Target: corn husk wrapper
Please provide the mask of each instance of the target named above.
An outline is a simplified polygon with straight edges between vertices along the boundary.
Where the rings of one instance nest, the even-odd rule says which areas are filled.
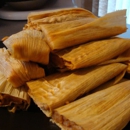
[[[78,100],[73,102],[69,104],[56,109],[55,110],[54,114],[52,116],[53,122],[54,122],[64,130],[70,129],[81,130],[122,130],[127,124],[130,120],[130,80],[121,83],[98,92],[96,92]]]
[[[28,19],[27,23],[24,27],[24,29],[32,28],[37,30],[41,30],[40,26],[39,25],[43,24],[47,24],[60,23],[69,21],[78,20],[83,21],[81,20],[87,19],[87,23],[88,22],[92,21],[98,17],[96,16],[89,11],[81,8],[65,8],[63,9],[58,9],[47,11],[35,12],[31,13],[28,15]]]
[[[44,34],[42,32],[35,30],[29,29],[31,30],[24,30],[10,36],[10,37],[3,41],[4,44],[8,49],[14,58],[24,61],[30,61],[37,62],[43,64],[48,64],[49,62],[49,57],[50,49],[46,42],[45,43]]]
[[[68,21],[59,23],[45,24],[41,24],[38,26],[42,29],[41,30],[45,28],[43,27],[47,28],[47,33],[52,33],[59,32],[65,30],[69,30],[71,28],[75,28],[86,24],[91,22],[95,20],[96,19],[92,18],[87,17],[83,19],[80,19],[72,21]]]
[[[130,63],[127,63],[127,70],[126,70],[129,75],[130,73]]]
[[[41,110],[49,117],[50,117],[54,109],[61,106],[66,104],[67,102],[71,102],[73,101],[80,96],[81,96],[86,93],[102,84],[103,83],[113,78],[119,74],[126,69],[127,66],[123,64],[117,63],[113,64],[112,64],[104,66],[93,67],[91,68],[79,69],[75,71],[69,72],[60,73],[53,74],[44,78],[33,81],[27,82],[27,87],[28,85],[29,89],[28,93],[30,96]]]
[[[32,80],[30,79],[35,79],[44,77],[45,76],[45,72],[43,68],[38,66],[38,64],[30,62],[22,62],[12,57],[9,53],[5,48],[1,48],[0,51],[0,70],[2,74],[6,77],[7,81],[11,83],[13,86],[14,87],[19,87],[25,84],[26,82]]]
[[[105,61],[110,60],[118,56],[129,48],[130,48],[130,39],[118,38],[113,38],[109,39],[101,40],[91,42],[84,44],[79,45],[77,46],[64,49],[57,52],[55,52],[51,53],[51,57],[50,61],[52,62],[54,66],[61,69],[65,69],[66,68],[72,70],[76,69],[90,66],[99,64]],[[126,61],[126,57],[122,58],[119,59],[125,59]],[[129,59],[127,56],[127,60]]]
[[[124,78],[126,73],[126,71],[127,69],[123,71],[112,79],[108,81],[97,87],[88,93],[93,93],[97,91],[102,90],[109,87],[114,85],[125,81],[129,79]]]
[[[51,50],[57,50],[72,46],[79,44],[86,43],[86,42],[110,37],[115,36],[124,32],[127,30],[126,25],[126,10],[122,10],[110,13],[109,13],[102,17],[94,20],[94,21],[79,26],[73,27],[72,25],[72,28],[69,22],[68,21],[68,25],[63,23],[60,23],[63,25],[58,26],[55,25],[57,24],[50,24],[50,26],[46,25],[47,24],[42,24],[41,28],[43,32],[44,32],[49,46],[50,46]],[[57,30],[60,28],[61,31],[55,31],[54,33],[53,28],[55,29],[57,26]],[[75,21],[74,20],[71,24],[75,25]],[[69,27],[70,25],[70,29]],[[62,28],[63,26],[63,30]],[[51,31],[50,29],[51,27]],[[67,29],[64,29],[65,28]]]
[[[109,60],[105,61],[99,64],[101,65],[113,63],[120,63],[118,62],[123,63],[124,63],[128,64],[130,61],[130,48],[128,48],[128,49],[119,55],[115,58],[113,58]]]
[[[31,102],[30,98],[28,94],[25,86],[23,86],[19,88],[18,89],[13,87],[11,83],[10,84],[4,76],[2,76],[4,75],[0,73],[0,107],[8,107],[10,112],[14,112],[13,113],[17,110],[27,110],[30,105],[30,101]]]
[[[115,82],[116,81],[115,78],[108,81],[104,83],[98,87],[89,92],[89,94],[97,92],[105,89],[115,85],[129,80],[130,79],[127,79],[123,77],[122,79],[119,80],[121,81]]]
[[[44,18],[48,18],[48,21],[46,22],[51,23],[58,21],[58,20],[55,19],[53,22],[52,18],[54,18],[60,17],[62,19],[59,19],[59,22],[63,22],[69,20],[74,20],[79,18],[79,19],[83,17],[83,18],[86,17],[90,17],[97,18],[97,16],[96,16],[89,11],[82,8],[65,8],[61,9],[58,9],[46,11],[37,12],[33,12],[28,15],[28,23],[30,22]]]

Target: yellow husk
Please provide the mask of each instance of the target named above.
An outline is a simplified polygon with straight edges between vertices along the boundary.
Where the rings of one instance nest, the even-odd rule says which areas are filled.
[[[29,91],[28,92],[31,97],[38,106],[47,116],[51,116],[53,109],[54,109],[61,106],[66,104],[67,102],[71,102],[73,101],[80,96],[81,96],[85,93],[86,93],[102,84],[107,81],[113,78],[119,74],[126,69],[127,66],[123,64],[117,63],[108,65],[104,66],[101,66],[89,68],[75,70],[75,71],[60,73],[53,74],[44,78],[33,81],[27,82],[27,86],[29,87]]]
[[[28,21],[26,25],[25,24],[24,29],[32,28],[37,30],[41,30],[40,26],[39,25],[43,24],[47,24],[60,23],[69,21],[80,20],[80,21],[84,20],[84,18],[89,20],[87,21],[92,21],[97,18],[96,16],[89,11],[81,8],[63,8],[65,9],[60,9],[48,11],[34,12],[29,14],[28,17]]]
[[[38,64],[30,62],[22,62],[12,57],[8,51],[4,48],[1,48],[0,51],[0,69],[1,73],[5,76],[9,83],[10,82],[13,86],[14,87],[19,87],[25,84],[26,82],[32,80],[30,79],[35,79],[44,77],[45,75],[44,69],[43,68],[38,66]]]
[[[44,64],[48,64],[49,62],[49,57],[50,49],[46,42],[44,38],[44,34],[42,32],[35,30],[31,30],[31,29],[29,30],[24,30],[10,36],[10,37],[3,41],[4,44],[8,49],[14,58],[24,61],[31,61]]]
[[[130,63],[128,63],[127,72],[129,75],[130,73]]]
[[[122,63],[120,62],[125,63],[126,63],[130,61],[130,48],[126,48],[128,49],[122,53],[123,54],[118,55],[118,57],[105,61],[99,64],[101,65],[113,63],[120,63],[118,62]]]
[[[77,46],[64,49],[57,52],[53,52],[51,55],[51,59],[50,60],[54,65],[55,66],[61,68],[61,69],[66,68],[71,70],[81,68],[90,66],[100,64],[105,61],[107,60],[111,60],[113,58],[118,56],[128,49],[129,47],[130,49],[130,39],[120,38],[116,38],[115,36],[115,38],[100,40],[87,43],[83,44]],[[126,57],[122,58],[124,59],[125,58],[126,60]],[[128,57],[127,60],[128,62]]]
[[[17,110],[27,110],[30,105],[30,102],[31,100],[27,92],[27,88],[24,86],[21,87],[17,89],[13,87],[11,83],[9,83],[3,75],[3,74],[0,73],[0,107],[8,107],[9,109],[9,111],[14,112]]]
[[[66,17],[69,15],[69,18],[68,19],[70,19],[74,20],[74,18],[89,17],[93,17],[97,18],[96,16],[89,11],[82,8],[64,8],[62,9],[58,9],[46,11],[37,12],[33,12],[28,15],[28,23],[30,22],[44,18],[48,18],[48,20],[49,18],[48,23],[50,22],[51,24],[53,20],[51,20],[52,16],[53,18],[57,16],[62,18],[61,20],[60,18],[60,23],[61,21],[62,23],[63,19],[61,16],[64,16],[64,18],[66,21],[67,19]]]
[[[121,80],[115,83],[116,79],[115,78],[108,81],[96,88],[89,92],[89,94],[102,90],[110,87],[120,83],[123,82],[127,81],[129,80],[123,77],[124,78],[120,79]]]
[[[54,114],[52,116],[53,122],[54,122],[64,130],[74,129],[75,130],[122,130],[127,124],[130,120],[130,80],[123,82],[114,86],[108,88],[101,91],[96,92],[78,100],[73,102],[69,104],[58,108],[54,110]]]
[[[89,23],[88,23],[78,26],[71,28],[73,27],[68,28],[69,26],[69,24],[65,26],[63,22],[62,25],[63,26],[57,26],[56,25],[57,24],[50,25],[51,27],[51,32],[49,27],[47,26],[43,24],[42,26],[42,30],[45,34],[49,47],[50,45],[51,50],[56,50],[61,49],[79,44],[86,43],[86,42],[110,37],[115,36],[124,32],[127,30],[126,25],[126,10],[121,10],[119,11],[118,11],[110,13]],[[60,28],[61,31],[56,31],[54,33],[53,29],[53,25],[54,27],[55,25],[54,29],[57,27],[57,30]],[[73,26],[75,23],[75,19],[73,22]],[[63,27],[62,31],[61,29]],[[65,28],[66,26],[66,29],[63,29]]]

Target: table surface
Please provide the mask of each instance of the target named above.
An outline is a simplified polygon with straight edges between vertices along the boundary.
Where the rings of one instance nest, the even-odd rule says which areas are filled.
[[[60,130],[57,126],[49,121],[49,118],[46,117],[36,105],[35,105],[32,100],[31,106],[29,107],[28,111],[21,111],[14,113],[16,114],[10,113],[8,112],[6,108],[0,108],[0,130]],[[10,35],[18,32],[22,30],[23,26],[25,25],[27,21],[25,20],[8,20],[0,19],[0,39],[1,39],[6,36],[10,36]],[[49,3],[46,3],[46,7],[43,8],[45,8],[49,7],[50,8],[57,8],[72,7],[72,1],[70,0],[50,0]],[[128,26],[128,28],[127,32],[120,35],[122,37],[126,38],[130,38],[130,25],[126,25]],[[130,122],[125,129],[126,130],[130,130]],[[0,47],[2,46],[0,43]]]

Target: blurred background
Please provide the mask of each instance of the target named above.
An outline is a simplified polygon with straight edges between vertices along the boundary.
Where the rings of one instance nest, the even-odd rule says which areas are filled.
[[[125,34],[121,34],[122,37],[130,37],[129,35],[130,33],[130,0],[1,0],[0,3],[0,29],[2,33],[0,33],[0,39],[4,37],[5,36],[12,35],[10,34],[15,33],[21,30],[26,23],[27,17],[29,13],[34,12],[44,11],[49,10],[62,8],[81,7],[89,10],[99,17],[104,15],[107,13],[123,9],[127,9],[126,13],[127,15],[127,19],[126,17],[128,30]]]
[[[75,7],[80,7],[85,8],[89,10],[94,13],[94,14],[98,16],[102,16],[106,14],[107,13],[108,13],[119,10],[123,9],[127,9],[127,23],[130,24],[130,0],[72,0],[73,3]]]
[[[85,8],[89,10],[94,13],[94,14],[98,16],[102,16],[106,14],[107,13],[112,12],[117,10],[126,9],[127,9],[127,23],[130,24],[130,0],[1,0],[0,5],[0,18],[7,19],[13,19],[14,15],[17,15],[17,13],[23,13],[26,15],[24,16],[20,15],[22,16],[19,18],[15,18],[20,16],[16,16],[14,19],[15,20],[22,19],[26,19],[26,18],[28,14],[29,13],[33,11],[38,11],[52,9],[56,8],[71,7],[80,7]]]

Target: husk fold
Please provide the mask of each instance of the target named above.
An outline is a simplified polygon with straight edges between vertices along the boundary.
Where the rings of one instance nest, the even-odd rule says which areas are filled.
[[[41,67],[39,67],[37,63],[27,62],[23,62],[12,57],[8,51],[4,48],[1,48],[0,51],[0,70],[2,74],[6,77],[7,81],[11,83],[13,86],[14,87],[19,87],[25,84],[26,82],[32,80],[30,79],[35,79],[44,77],[45,75],[44,69]]]

